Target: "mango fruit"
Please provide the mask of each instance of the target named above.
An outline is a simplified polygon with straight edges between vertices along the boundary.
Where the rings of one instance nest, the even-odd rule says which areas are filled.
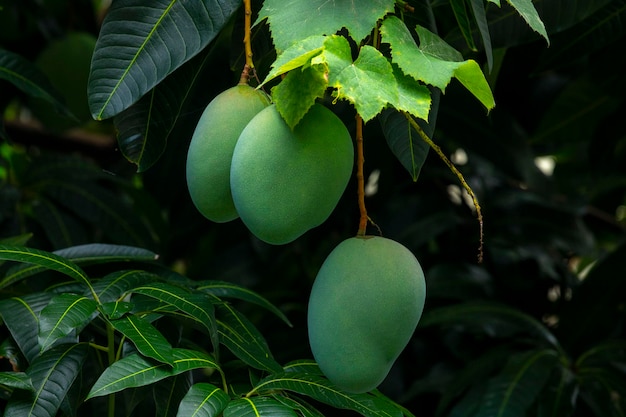
[[[284,244],[294,240],[309,230],[323,223],[331,214],[344,191],[352,174],[354,159],[354,151],[350,135],[342,121],[330,110],[320,104],[314,104],[292,131],[273,104],[257,114],[242,131],[233,154],[230,181],[234,204],[242,221],[255,236],[270,244]]]
[[[370,391],[378,386],[388,374],[394,362],[407,345],[420,319],[424,306],[426,290],[424,275],[419,263],[413,254],[401,244],[393,240],[381,237],[366,236],[346,239],[337,246],[325,260],[318,273],[311,290],[307,315],[309,343],[316,362],[328,379],[340,388],[350,393],[361,393]]]
[[[192,200],[199,212],[212,221],[222,223],[236,219],[238,215],[233,202],[230,186],[230,169],[232,157],[236,143],[243,129],[254,116],[270,104],[269,98],[263,91],[257,90],[246,84],[239,84],[224,91],[218,95],[207,105],[200,118],[193,133],[187,155],[186,168],[187,186]]]

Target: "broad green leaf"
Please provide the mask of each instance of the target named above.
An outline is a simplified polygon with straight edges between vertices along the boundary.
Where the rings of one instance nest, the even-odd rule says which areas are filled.
[[[486,14],[484,2],[481,0],[470,0],[470,4],[481,36],[486,57],[489,71],[491,71],[493,67],[493,54],[491,42],[491,37],[489,31],[488,23]]]
[[[419,135],[407,120],[405,115],[392,109],[385,109],[379,116],[379,120],[388,145],[392,152],[411,176],[413,181],[417,181],[422,167],[426,160],[430,147]]]
[[[332,35],[344,27],[348,30],[349,34],[358,43],[371,33],[377,22],[387,14],[394,11],[395,0],[372,0],[365,3],[356,4],[352,2],[320,0],[301,1],[297,0],[265,0],[259,14],[257,23],[265,19],[268,21],[275,47],[279,54],[295,43],[315,35]]]
[[[117,130],[117,140],[120,150],[126,159],[137,165],[137,172],[144,172],[159,160],[166,148],[167,142],[176,124],[183,114],[185,108],[197,87],[199,77],[211,75],[205,73],[210,62],[211,54],[207,53],[201,53],[180,67],[131,106],[115,116],[114,123]]]
[[[76,344],[59,345],[45,352],[34,360],[26,372],[33,382],[34,393],[28,393],[24,391],[18,391],[13,394],[7,403],[4,413],[4,417],[52,417],[56,416],[61,403],[80,371],[88,353],[89,348],[87,344],[80,343]]]
[[[308,396],[316,400],[336,408],[343,409],[353,410],[367,417],[391,417],[393,416],[402,417],[402,413],[397,407],[393,406],[377,397],[369,394],[352,394],[344,392],[340,390],[323,377],[318,375],[304,374],[288,372],[271,375],[265,378],[255,385],[253,392],[262,394],[265,393],[270,393],[275,390],[285,390]]]
[[[49,270],[53,270],[62,273],[79,282],[84,284],[91,289],[91,284],[89,279],[83,270],[76,264],[58,255],[40,250],[18,246],[12,246],[0,245],[0,259],[33,264]],[[19,275],[10,275],[3,277],[0,281],[0,288],[5,288],[23,278]]]
[[[211,281],[202,281],[198,283],[197,290],[209,293],[219,298],[234,298],[254,304],[264,308],[273,313],[291,327],[292,325],[288,318],[284,314],[283,312],[264,297],[246,287],[230,282],[210,280]]]
[[[164,336],[151,324],[147,321],[134,315],[129,315],[116,320],[109,321],[114,328],[132,341],[139,352],[143,355],[163,363],[172,364],[172,347]]]
[[[323,97],[328,86],[328,80],[323,68],[324,67],[319,65],[291,71],[287,75],[278,85],[272,88],[272,97],[277,109],[289,127],[293,129],[315,103],[316,99]]]
[[[395,17],[387,17],[381,26],[382,41],[391,45],[392,53],[392,62],[398,65],[404,73],[419,81],[429,84],[444,91],[454,76],[489,110],[495,106],[493,95],[481,69],[477,62],[473,60],[462,61],[462,56],[435,34],[420,26],[416,30],[421,44],[418,48],[409,30],[401,20]]]
[[[42,352],[47,350],[58,341],[78,329],[79,330],[86,326],[94,317],[97,307],[97,303],[92,299],[79,295],[69,293],[56,295],[45,308],[41,311],[39,319],[39,334],[38,338],[40,347]]]
[[[192,319],[208,330],[210,336],[213,343],[217,342],[217,330],[215,316],[215,309],[209,296],[201,293],[192,293],[182,288],[169,284],[157,282],[133,288],[133,292],[151,297],[176,307],[181,311],[185,313]]]
[[[30,364],[40,354],[40,347],[38,342],[39,322],[39,313],[50,301],[55,294],[49,293],[34,293],[19,297],[8,298],[0,301],[0,315],[2,319],[25,358]]]
[[[545,38],[546,42],[550,44],[549,38],[547,33],[543,22],[537,12],[533,4],[532,0],[506,0],[510,5],[517,10],[517,11],[531,28]]]
[[[471,301],[465,303],[432,309],[426,312],[422,317],[418,326],[422,327],[437,326],[457,326],[462,325],[465,330],[484,333],[492,337],[507,337],[513,334],[524,333],[531,335],[538,345],[546,345],[561,350],[559,342],[551,331],[534,318],[519,310],[503,305],[487,302]]]
[[[157,382],[153,388],[154,402],[156,410],[156,414],[155,417],[176,417],[179,406],[180,403],[192,386],[192,374],[188,372]]]
[[[226,407],[231,398],[221,389],[209,383],[195,383],[189,390],[181,402],[179,406],[177,417],[216,417],[220,415]]]
[[[450,5],[452,9],[458,25],[459,29],[469,48],[473,51],[477,50],[473,37],[471,19],[470,14],[467,8],[467,4],[466,0],[450,0]]]
[[[311,59],[322,52],[324,48],[324,43],[327,36],[314,35],[299,42],[288,48],[276,58],[268,74],[263,81],[262,85],[285,73],[310,64]]]
[[[204,49],[217,35],[240,5],[240,0],[211,0],[187,2],[172,0],[155,0],[147,4],[139,0],[118,0],[113,2],[102,25],[93,58],[88,88],[90,109],[94,118],[100,120],[109,118],[128,108],[180,66]]]
[[[526,352],[512,356],[500,374],[489,380],[481,404],[475,417],[525,417],[552,373],[559,364],[559,358],[556,351],[549,349],[543,349]]]
[[[257,328],[243,315],[228,304],[217,305],[217,320],[220,342],[225,346],[236,356],[251,367],[272,372],[278,372],[282,371],[282,367],[276,362],[271,353],[264,338]]]
[[[298,412],[298,415],[302,415],[304,417],[324,417],[324,415],[310,404],[309,404],[300,398],[294,398],[281,395],[275,395],[271,397],[283,405],[284,405]]]
[[[247,397],[234,400],[229,403],[224,410],[223,415],[225,417],[298,417],[294,410],[269,397]]]
[[[185,349],[174,348],[171,352],[173,359],[173,366],[163,363],[154,362],[145,358],[138,354],[132,354],[117,361],[104,370],[87,395],[87,399],[114,393],[130,388],[138,387],[153,384],[168,377],[177,375],[195,369],[207,368],[220,370],[218,366],[210,356],[204,353]]]
[[[31,378],[24,372],[0,372],[0,385],[11,388],[30,391],[34,391],[34,387]]]
[[[93,287],[99,298],[102,303],[117,301],[133,288],[143,285],[151,283],[155,281],[155,275],[142,270],[123,270],[113,272],[94,282]]]
[[[429,112],[431,104],[431,94],[428,88],[424,85],[417,82],[412,78],[406,75],[395,65],[393,65],[393,74],[396,80],[398,88],[398,101],[391,103],[398,111],[405,112],[427,122],[429,118]]]
[[[396,104],[399,100],[398,89],[391,65],[381,52],[370,46],[363,46],[357,58],[353,63],[350,48],[347,39],[337,36],[327,38],[324,51],[312,60],[312,64],[324,64],[328,69],[328,76],[329,86],[336,89],[334,95],[339,99],[346,99],[352,103],[365,122],[371,119],[389,104]]]
[[[0,80],[6,80],[25,93],[32,97],[40,98],[52,104],[61,112],[66,115],[72,115],[64,105],[62,96],[55,89],[45,75],[31,62],[16,53],[0,48]]]

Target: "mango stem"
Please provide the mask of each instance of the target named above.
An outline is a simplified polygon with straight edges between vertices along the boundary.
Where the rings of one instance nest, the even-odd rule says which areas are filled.
[[[368,222],[368,217],[365,205],[365,192],[364,169],[363,133],[363,121],[361,116],[357,112],[356,119],[356,134],[357,156],[357,180],[358,202],[360,213],[360,218],[357,236],[365,236]]]

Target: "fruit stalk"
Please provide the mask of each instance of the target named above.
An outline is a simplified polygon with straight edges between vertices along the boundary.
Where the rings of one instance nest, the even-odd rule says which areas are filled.
[[[365,205],[365,192],[364,169],[363,170],[364,162],[363,139],[363,121],[360,115],[357,112],[356,119],[356,134],[357,156],[357,178],[358,198],[358,202],[360,213],[359,227],[358,229],[357,236],[365,236],[368,220],[367,211]]]
[[[245,64],[244,68],[240,82],[244,81],[244,74],[245,76],[245,83],[247,83],[249,79],[249,72],[254,70],[254,65],[252,59],[253,55],[251,45],[251,17],[252,15],[251,0],[244,0],[244,36],[243,43],[244,41],[245,60]]]

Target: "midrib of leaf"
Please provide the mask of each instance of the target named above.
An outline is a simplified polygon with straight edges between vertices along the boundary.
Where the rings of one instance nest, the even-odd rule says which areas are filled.
[[[172,0],[157,21],[146,37],[146,38],[137,51],[124,71],[122,75],[108,96],[106,101],[102,106],[98,114],[97,119],[100,120],[102,119],[102,114],[109,104],[110,101],[124,80],[135,63],[139,55],[144,51],[145,47],[148,42],[152,37],[156,31],[156,29],[160,26],[162,21],[176,2],[178,0]]]
[[[43,390],[46,385],[46,381],[48,381],[50,377],[56,368],[63,358],[69,354],[75,348],[80,346],[80,344],[76,344],[67,350],[55,361],[54,366],[50,367],[50,368],[43,381],[36,393],[35,398],[33,402],[30,410],[27,416],[33,416],[33,411],[35,407],[39,403],[39,399]]]
[[[255,416],[260,417],[260,412],[259,414],[258,410],[253,402],[248,398],[244,398],[244,400],[248,402],[252,408],[253,412],[254,412]]]
[[[137,327],[132,319],[132,316],[127,320],[131,325],[136,332],[141,338],[150,348],[153,352],[157,353],[160,358],[162,362],[170,363],[170,361],[168,360],[161,354],[160,349],[155,348],[151,342],[145,337],[142,331],[138,328]]]
[[[158,364],[160,365],[155,365],[148,368],[144,368],[140,370],[117,379],[101,387],[97,390],[90,393],[89,397],[97,397],[96,393],[104,390],[114,385],[121,383],[121,382],[134,377],[138,375],[141,375],[154,370],[168,366],[169,365],[163,364]]]
[[[20,303],[24,306],[33,317],[37,322],[38,320],[38,318],[34,311],[31,308],[25,301],[20,298],[15,297],[11,299],[17,301]]]
[[[46,346],[47,343],[50,338],[50,337],[58,327],[59,325],[67,315],[70,310],[77,304],[81,301],[89,299],[85,297],[82,297],[76,300],[66,308],[64,312],[56,322],[54,327],[50,330],[47,337],[42,344],[42,346]]]
[[[513,392],[518,385],[520,380],[522,379],[529,367],[533,365],[540,358],[545,355],[550,355],[555,353],[551,351],[542,350],[533,355],[530,360],[525,363],[523,367],[519,370],[512,382],[507,389],[505,393],[504,399],[499,407],[497,416],[502,417],[506,416],[506,409],[508,405]]]

